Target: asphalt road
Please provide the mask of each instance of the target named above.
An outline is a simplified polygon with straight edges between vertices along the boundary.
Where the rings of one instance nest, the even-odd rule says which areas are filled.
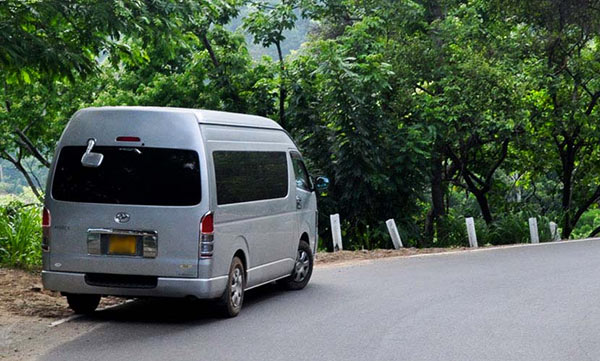
[[[119,308],[96,313],[91,320],[99,324],[92,331],[51,351],[42,358],[49,360],[334,360],[600,360],[600,241],[587,241],[410,258],[390,259],[350,266],[317,268],[308,287],[302,291],[284,292],[272,286],[248,292],[243,311],[238,318],[222,320],[214,317],[206,305],[167,301],[138,301]]]

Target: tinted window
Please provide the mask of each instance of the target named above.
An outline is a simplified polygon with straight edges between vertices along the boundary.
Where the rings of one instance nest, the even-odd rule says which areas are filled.
[[[98,146],[93,148],[93,152],[103,153],[104,157],[102,164],[97,168],[89,168],[81,166],[81,158],[87,148],[82,146],[68,146],[61,150],[57,164],[52,189],[52,196],[58,200],[77,202],[147,205],[186,206],[200,203],[201,198],[199,160],[197,152],[189,150],[155,148],[107,147]]]
[[[312,191],[312,185],[308,173],[304,164],[299,154],[295,153],[291,153],[292,162],[295,175],[296,186],[304,190],[308,191]]]
[[[234,151],[215,151],[213,155],[215,169],[218,204],[227,204],[285,197],[288,192],[288,175],[286,153],[282,152],[256,152]]]

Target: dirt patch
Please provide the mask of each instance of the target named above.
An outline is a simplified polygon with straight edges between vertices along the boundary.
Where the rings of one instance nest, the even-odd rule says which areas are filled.
[[[65,297],[61,297],[60,293],[43,289],[41,281],[40,271],[29,271],[0,268],[0,316],[10,315],[45,318],[51,322],[55,319],[67,317],[74,314],[69,308]],[[123,299],[112,297],[103,297],[99,307],[104,307],[123,302]]]
[[[30,271],[0,268],[0,360],[27,360],[34,359],[44,350],[68,341],[94,325],[78,325],[74,327],[60,327],[60,331],[49,327],[52,322],[73,315],[67,304],[66,298],[61,296],[60,293],[42,289],[40,270]],[[124,302],[123,299],[112,297],[103,297],[99,307],[103,307]]]
[[[333,265],[350,263],[359,261],[393,257],[409,256],[422,254],[443,253],[463,250],[467,250],[470,248],[460,247],[454,248],[426,248],[422,249],[412,248],[405,248],[397,250],[385,249],[351,251],[340,251],[331,253],[325,252],[317,252],[315,265]]]

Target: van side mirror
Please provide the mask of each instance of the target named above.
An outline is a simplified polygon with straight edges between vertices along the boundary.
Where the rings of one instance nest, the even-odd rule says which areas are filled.
[[[92,138],[88,140],[87,148],[81,159],[81,163],[84,167],[95,168],[99,167],[103,160],[104,154],[91,152],[96,142],[96,140]]]
[[[323,192],[327,190],[330,182],[328,178],[323,176],[319,176],[318,178],[317,176],[315,183],[315,187],[318,192]]]

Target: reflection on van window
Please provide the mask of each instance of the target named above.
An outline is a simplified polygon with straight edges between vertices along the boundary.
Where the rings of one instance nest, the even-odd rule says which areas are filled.
[[[296,153],[291,153],[292,162],[296,180],[296,186],[306,191],[311,191],[313,187],[309,176],[305,166],[300,155]]]
[[[159,148],[94,147],[93,151],[104,154],[104,160],[98,168],[82,167],[81,158],[87,148],[83,146],[67,146],[61,150],[57,164],[52,189],[52,196],[58,200],[76,202],[144,205],[187,206],[199,204],[201,197],[199,159],[197,151]]]
[[[217,192],[217,201],[219,205],[285,197],[288,192],[288,175],[286,153],[282,152],[214,151],[213,156],[215,168]]]

